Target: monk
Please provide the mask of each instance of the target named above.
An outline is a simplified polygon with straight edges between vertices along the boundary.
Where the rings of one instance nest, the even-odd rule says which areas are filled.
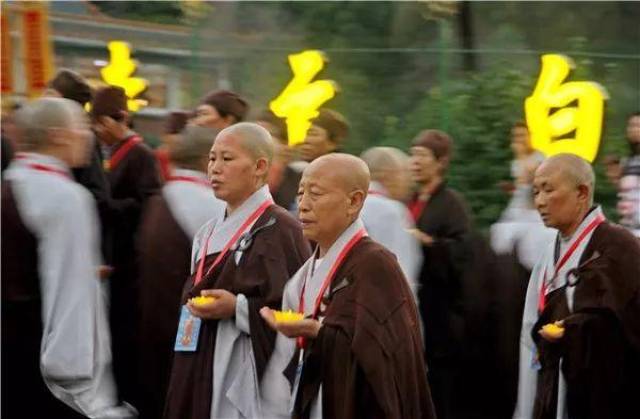
[[[631,417],[637,409],[637,390],[640,384],[640,244],[630,232],[607,221],[600,207],[593,204],[595,178],[591,166],[579,157],[569,154],[558,154],[544,161],[536,171],[533,185],[535,205],[546,226],[557,230],[557,238],[544,249],[540,260],[533,269],[528,288],[522,324],[518,399],[514,419],[592,418],[596,419]]]
[[[73,180],[71,168],[87,165],[93,147],[91,134],[85,113],[80,105],[68,99],[48,97],[36,100],[21,109],[19,115],[22,151],[3,174],[2,188],[2,417],[7,419],[30,417],[65,419],[85,417],[98,418],[116,418],[135,417],[135,410],[119,404],[111,366],[110,340],[105,297],[105,285],[98,276],[98,267],[101,263],[98,216],[91,193]]]
[[[143,213],[137,244],[140,272],[140,286],[143,291],[140,295],[140,319],[138,335],[140,339],[139,377],[141,385],[141,399],[139,404],[140,418],[161,418],[166,395],[175,338],[178,325],[176,321],[180,312],[181,292],[189,273],[191,262],[191,244],[196,233],[206,222],[216,217],[220,219],[224,217],[225,203],[215,197],[207,176],[208,153],[218,131],[203,127],[189,126],[169,145],[169,156],[173,169],[160,193],[150,198]]]
[[[214,218],[200,229],[193,242],[191,274],[184,285],[180,318],[174,319],[178,325],[173,363],[164,415],[168,419],[237,418],[261,418],[259,386],[274,348],[276,334],[260,317],[259,311],[264,305],[279,310],[285,283],[311,254],[299,223],[284,209],[274,205],[266,180],[273,154],[273,144],[268,131],[258,125],[244,122],[225,128],[218,134],[209,154],[208,176],[215,195],[226,203],[225,214],[222,218]]]
[[[318,247],[313,255],[287,284],[283,301],[283,309],[302,313],[305,319],[288,322],[277,321],[273,309],[266,307],[260,312],[270,326],[280,333],[263,382],[264,417],[290,417],[289,411],[296,418],[435,418],[422,352],[417,311],[410,289],[395,256],[381,245],[370,239],[359,216],[369,188],[369,172],[365,163],[357,157],[344,154],[329,154],[313,161],[304,171],[299,190],[299,215],[305,237],[317,243]]]
[[[113,273],[109,279],[110,285],[110,323],[112,331],[113,345],[114,371],[122,399],[137,404],[141,387],[135,381],[137,342],[136,330],[138,303],[138,274],[135,249],[135,237],[138,230],[142,209],[149,198],[160,191],[160,175],[155,157],[151,149],[144,144],[141,136],[131,130],[128,125],[130,116],[127,110],[127,97],[122,87],[108,86],[97,91],[93,99],[91,113],[94,132],[101,143],[104,156],[104,165],[111,193],[106,232],[110,247],[107,251],[109,265],[113,266]]]

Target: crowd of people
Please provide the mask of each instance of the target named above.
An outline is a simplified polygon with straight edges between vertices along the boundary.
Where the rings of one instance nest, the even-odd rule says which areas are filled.
[[[81,75],[64,68],[51,80],[43,96],[2,117],[2,417],[191,419],[268,418],[615,419],[638,415],[634,400],[640,381],[640,114],[630,115],[627,134],[632,153],[627,159],[607,159],[609,179],[619,187],[620,226],[608,220],[594,199],[595,176],[591,164],[572,154],[561,154],[546,158],[531,148],[527,125],[517,121],[511,130],[512,180],[500,185],[512,198],[487,238],[475,228],[465,198],[446,184],[455,141],[445,132],[428,128],[416,134],[406,151],[391,147],[373,147],[358,157],[341,152],[349,136],[349,123],[339,112],[320,108],[302,145],[289,146],[286,123],[268,110],[252,113],[246,100],[232,91],[211,91],[195,109],[169,113],[162,145],[152,150],[132,127],[125,90],[110,85],[93,91]]]

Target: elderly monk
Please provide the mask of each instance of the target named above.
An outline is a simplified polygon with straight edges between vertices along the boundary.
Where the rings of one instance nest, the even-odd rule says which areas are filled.
[[[222,130],[216,138],[209,155],[208,175],[215,195],[226,203],[225,216],[214,218],[200,229],[193,242],[191,273],[184,286],[181,311],[175,345],[175,351],[164,416],[171,419],[234,418],[260,417],[259,384],[274,347],[276,335],[260,317],[259,311],[262,306],[280,308],[285,283],[311,254],[299,223],[285,210],[275,205],[266,185],[266,179],[273,154],[273,144],[267,130],[253,123],[239,123]]]
[[[80,105],[70,100],[61,98],[41,98],[25,106],[18,115],[22,150],[2,176],[2,418],[41,417],[66,419],[80,417],[102,418],[133,417],[133,410],[119,406],[111,365],[110,339],[107,318],[104,283],[100,281],[97,270],[101,260],[96,207],[90,192],[73,180],[70,168],[87,164],[93,146],[87,118]]]
[[[288,417],[290,408],[294,418],[433,418],[434,414],[421,347],[417,312],[410,290],[394,255],[381,245],[369,239],[359,215],[366,197],[369,184],[369,172],[365,163],[357,157],[344,154],[330,154],[314,160],[304,172],[299,189],[299,214],[305,237],[318,243],[315,253],[286,285],[282,308],[304,313],[305,319],[286,322],[276,320],[276,313],[267,307],[262,310],[263,317],[280,334],[263,383],[264,417]],[[284,379],[283,370],[289,380]]]
[[[536,170],[533,184],[535,204],[546,226],[558,229],[556,240],[545,249],[541,259],[533,269],[527,293],[522,327],[518,402],[514,416],[519,419],[538,418],[626,418],[636,407],[637,390],[640,386],[640,244],[627,230],[606,221],[601,209],[593,204],[594,174],[590,164],[575,155],[559,154],[548,159]]]

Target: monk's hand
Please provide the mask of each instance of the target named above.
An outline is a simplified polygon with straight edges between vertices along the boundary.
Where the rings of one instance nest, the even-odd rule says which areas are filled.
[[[565,330],[564,327],[564,323],[561,319],[561,321],[557,321],[543,326],[538,332],[540,336],[549,342],[554,343],[558,341],[563,338]]]
[[[304,319],[296,321],[278,322],[276,320],[273,311],[268,307],[263,307],[260,311],[260,313],[263,318],[270,327],[275,330],[290,338],[304,337],[312,339],[316,338],[322,326],[322,323],[314,319]]]
[[[430,246],[434,243],[434,241],[433,237],[423,232],[416,228],[411,228],[413,229],[407,229],[407,233],[408,232],[423,245]]]
[[[235,315],[236,307],[236,296],[228,291],[220,289],[214,289],[210,290],[201,290],[201,296],[206,297],[213,297],[213,301],[203,304],[196,305],[193,301],[188,301],[187,306],[192,315],[205,319],[225,319],[233,317]]]

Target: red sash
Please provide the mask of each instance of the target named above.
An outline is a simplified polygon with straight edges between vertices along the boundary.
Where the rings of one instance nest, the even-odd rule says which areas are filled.
[[[43,172],[52,173],[63,177],[69,180],[73,180],[69,173],[67,171],[60,169],[56,167],[46,165],[38,163],[28,163],[27,166],[32,169]],[[26,157],[22,156],[19,158],[23,159]]]
[[[142,138],[138,135],[134,135],[129,138],[125,140],[121,147],[112,155],[110,159],[105,159],[103,163],[104,170],[108,172],[114,169],[119,163],[131,150],[135,145],[142,142]]]

